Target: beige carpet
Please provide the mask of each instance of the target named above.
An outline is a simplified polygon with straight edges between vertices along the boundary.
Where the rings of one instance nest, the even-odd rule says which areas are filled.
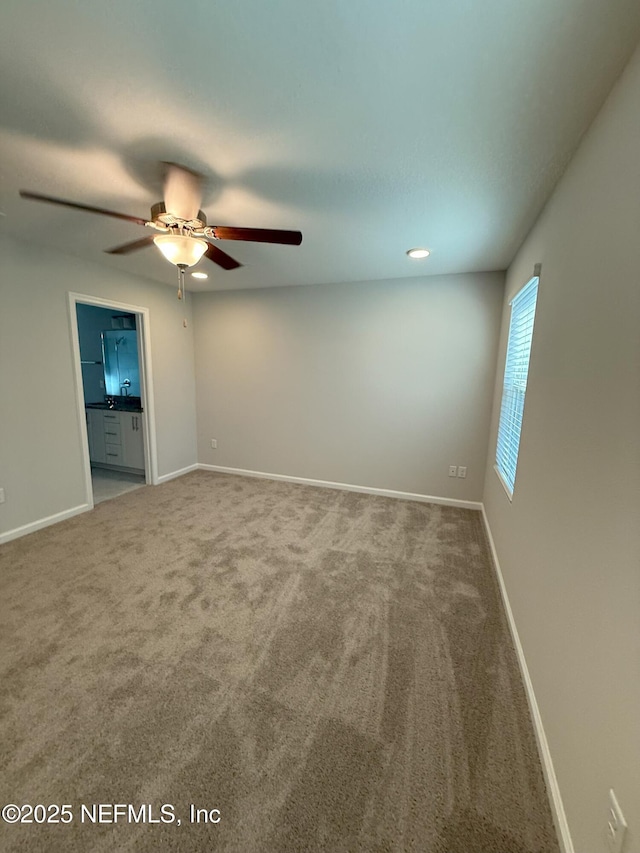
[[[158,487],[141,489],[97,506],[94,511],[1,546],[0,727],[0,803],[72,804],[71,825],[0,825],[2,851],[223,851],[279,853],[420,851],[424,853],[558,853],[523,691],[477,512],[290,484],[197,472]],[[131,804],[157,821],[163,804],[174,805],[174,823],[91,823],[81,804]],[[219,824],[191,824],[190,805],[221,811]]]

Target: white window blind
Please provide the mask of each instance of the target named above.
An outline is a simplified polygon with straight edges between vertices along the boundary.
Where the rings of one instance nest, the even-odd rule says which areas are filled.
[[[537,297],[539,277],[536,275],[521,289],[511,302],[511,314],[498,433],[496,456],[497,469],[511,496],[514,489],[522,424]]]

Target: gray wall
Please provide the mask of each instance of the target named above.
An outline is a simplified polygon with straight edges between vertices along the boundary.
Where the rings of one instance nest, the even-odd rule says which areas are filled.
[[[640,852],[640,360],[640,52],[636,56],[582,144],[571,165],[508,272],[506,300],[531,276],[535,261],[543,264],[514,500],[510,503],[493,469],[497,422],[509,314],[505,303],[484,501],[549,743],[577,852],[604,850],[608,789],[613,786],[631,827],[625,853]]]
[[[332,285],[323,285],[195,294],[194,308],[197,383],[198,458],[200,462],[271,473],[468,500],[481,500],[504,278],[500,272]],[[467,480],[448,478],[448,465],[467,465]],[[210,438],[217,438],[218,450],[211,450]]]
[[[85,503],[82,467],[82,447],[77,414],[67,292],[71,291],[95,296],[149,309],[157,429],[158,473],[163,476],[196,462],[193,342],[191,323],[183,329],[184,308],[175,297],[175,289],[4,237],[0,241],[0,484],[6,491],[6,502],[0,505],[0,534]]]

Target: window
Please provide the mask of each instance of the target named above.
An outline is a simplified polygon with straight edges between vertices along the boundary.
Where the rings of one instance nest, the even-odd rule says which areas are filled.
[[[496,459],[496,469],[511,499],[515,483],[522,422],[538,289],[539,275],[537,274],[516,294],[511,303],[511,314],[497,442]]]

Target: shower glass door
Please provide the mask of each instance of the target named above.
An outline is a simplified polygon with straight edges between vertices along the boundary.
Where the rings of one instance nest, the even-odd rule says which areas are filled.
[[[140,397],[140,382],[138,356],[137,331],[133,330],[116,330],[101,332],[105,386],[107,396],[127,396]]]

